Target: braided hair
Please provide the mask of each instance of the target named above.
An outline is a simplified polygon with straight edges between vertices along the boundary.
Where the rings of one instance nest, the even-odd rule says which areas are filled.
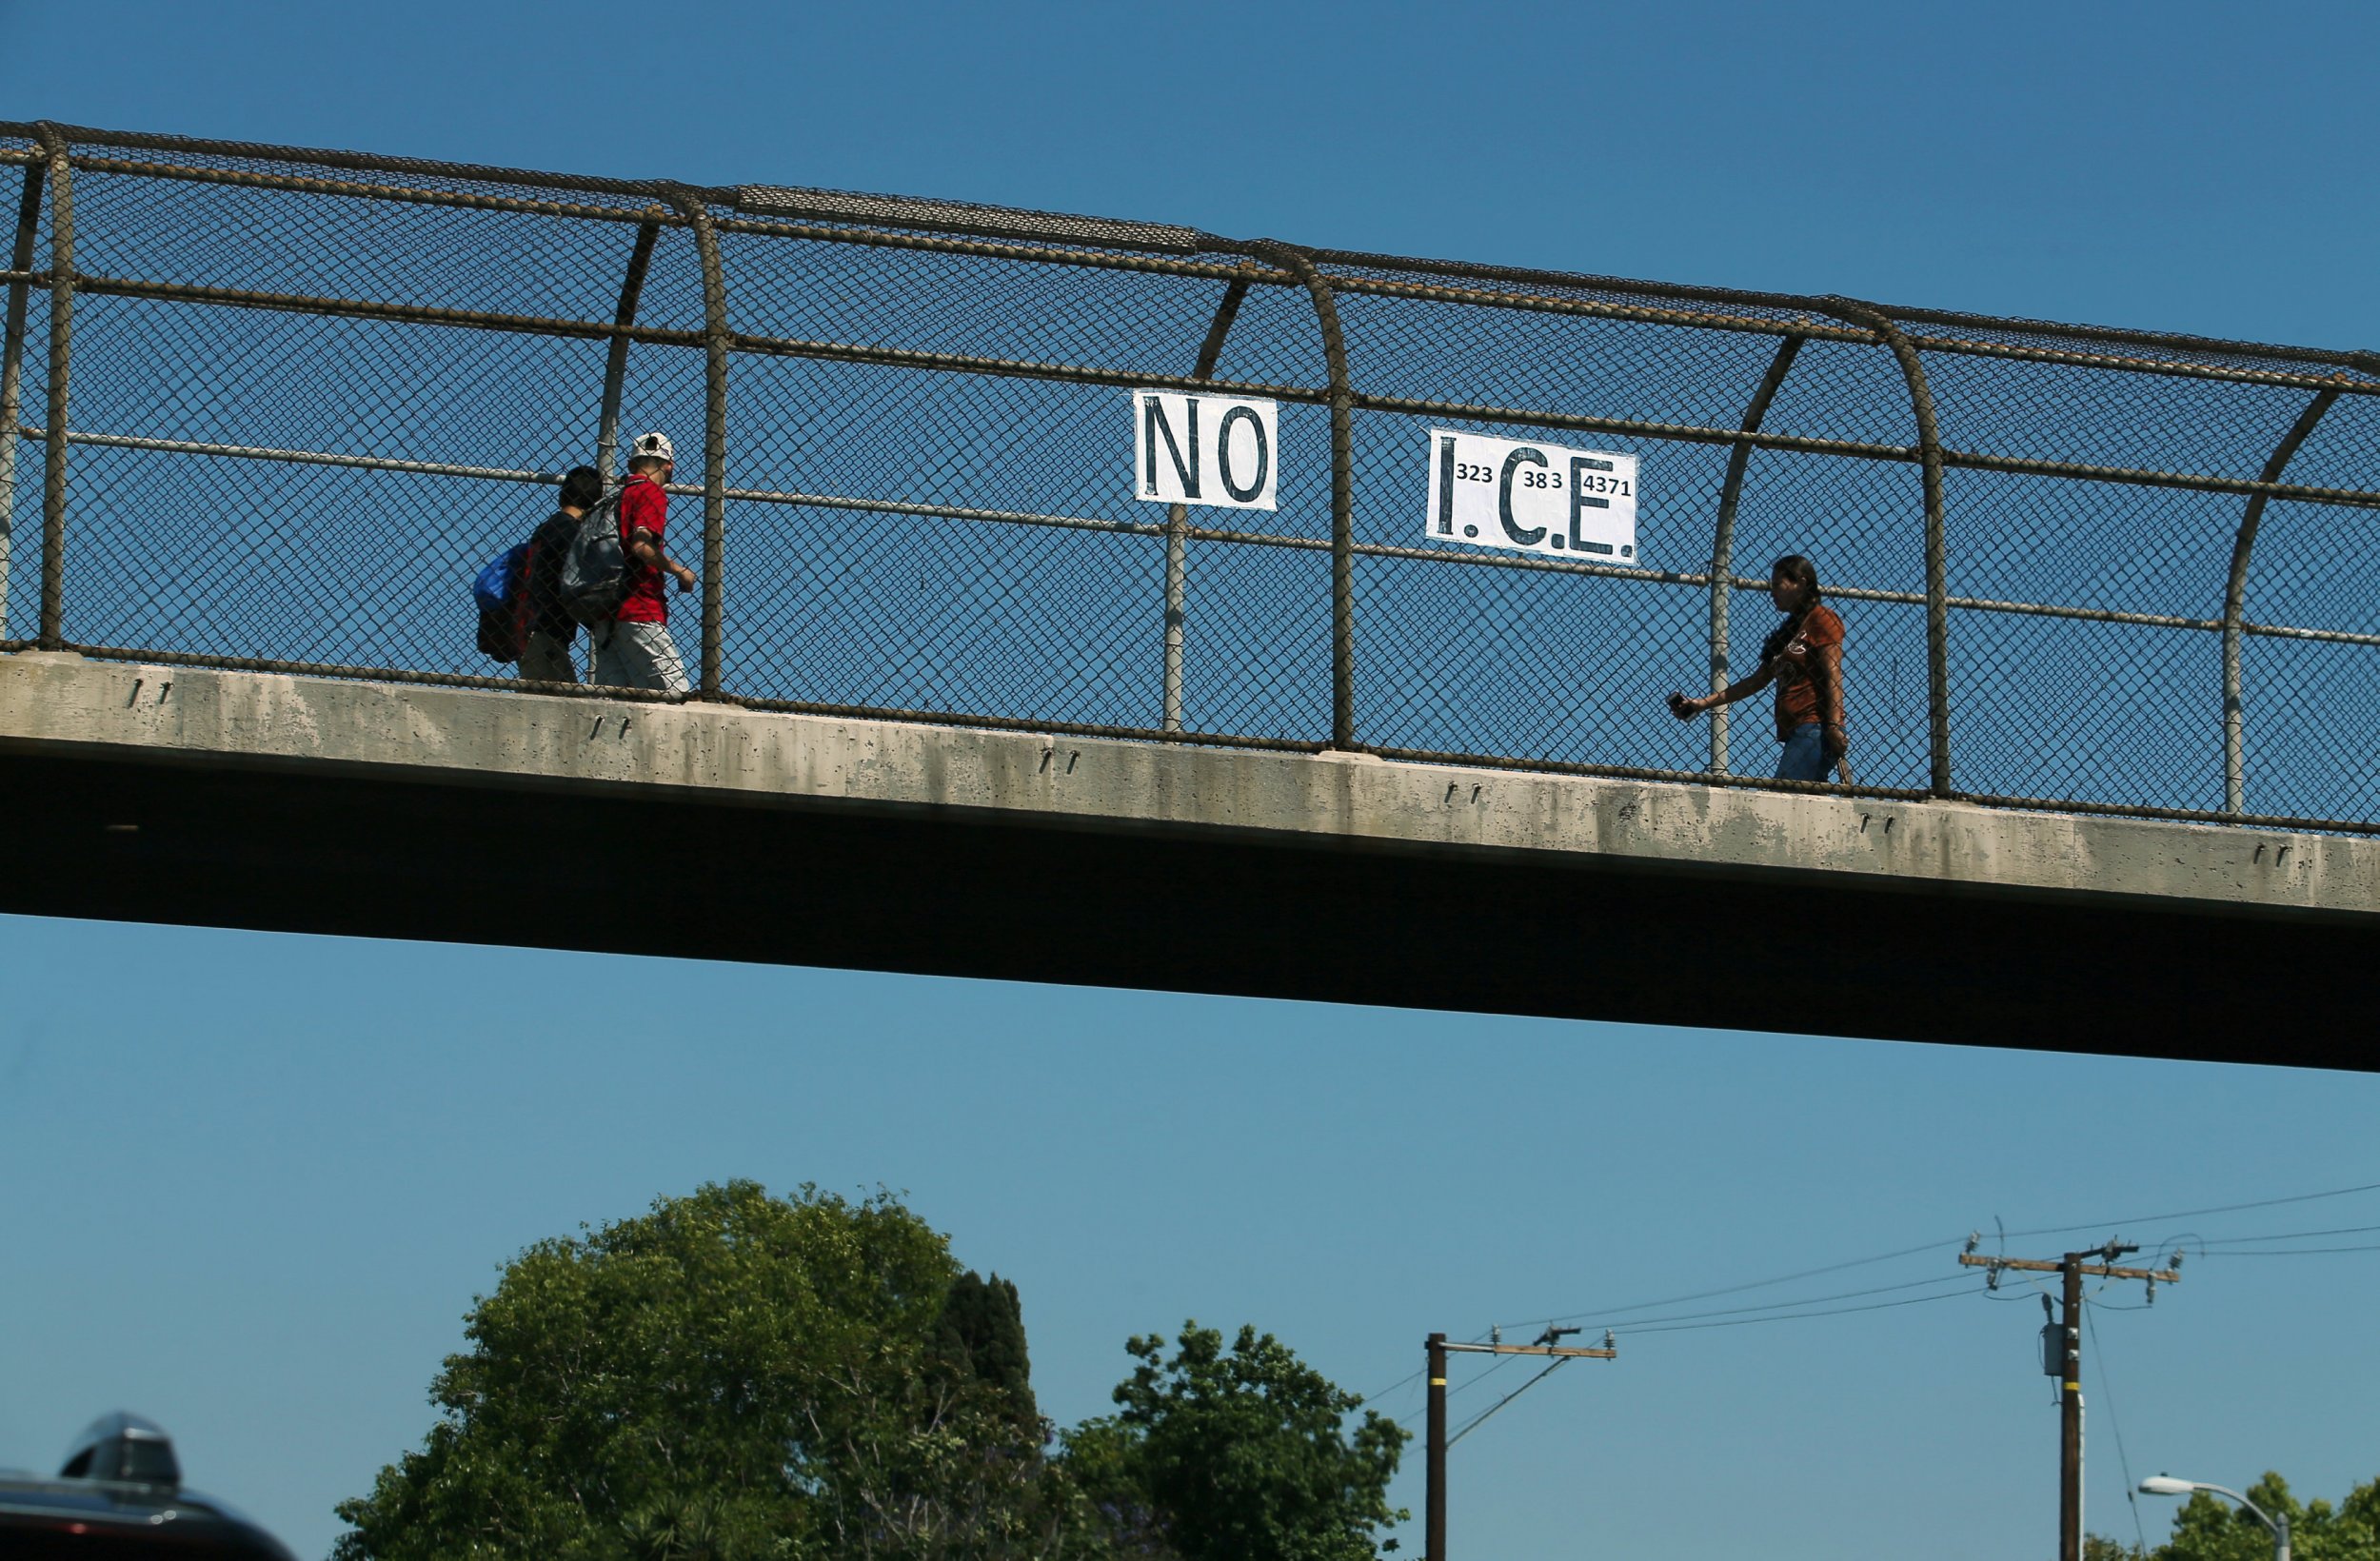
[[[1772,566],[1771,580],[1784,579],[1802,588],[1803,596],[1800,605],[1765,639],[1760,653],[1760,664],[1766,665],[1779,655],[1799,630],[1810,612],[1821,599],[1819,579],[1814,563],[1803,555],[1787,555],[1777,559]]]

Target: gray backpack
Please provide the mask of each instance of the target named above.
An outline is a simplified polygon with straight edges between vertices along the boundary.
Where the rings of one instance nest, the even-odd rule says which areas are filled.
[[[561,605],[576,622],[592,627],[613,621],[625,594],[625,561],[620,534],[620,504],[625,486],[614,486],[581,519],[565,553],[556,590]]]

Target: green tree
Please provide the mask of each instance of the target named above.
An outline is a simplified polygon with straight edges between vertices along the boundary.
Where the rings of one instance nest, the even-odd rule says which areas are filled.
[[[994,1274],[987,1281],[971,1271],[955,1280],[943,1309],[938,1334],[938,1352],[962,1377],[981,1383],[1002,1397],[1019,1426],[1031,1431],[1036,1444],[1045,1439],[1041,1433],[1041,1419],[1030,1383],[1029,1356],[1019,1297],[1015,1285]]]
[[[1126,1348],[1140,1363],[1114,1392],[1120,1413],[1077,1428],[1066,1439],[1064,1461],[1077,1487],[1097,1501],[1118,1543],[1139,1553],[1168,1550],[1187,1561],[1372,1561],[1375,1530],[1408,1515],[1387,1506],[1386,1490],[1409,1433],[1370,1411],[1349,1435],[1345,1419],[1362,1401],[1336,1387],[1274,1337],[1243,1326],[1227,1352],[1220,1332],[1185,1322],[1170,1360],[1161,1335],[1133,1338]]]
[[[1000,1287],[997,1371],[951,1360],[941,1346],[947,1308],[962,1278],[943,1238],[887,1195],[854,1202],[808,1188],[782,1200],[747,1181],[658,1201],[647,1215],[526,1249],[466,1316],[467,1350],[447,1359],[430,1390],[440,1414],[423,1446],[382,1472],[370,1494],[344,1503],[336,1561],[534,1558],[544,1561],[746,1561],[751,1558],[1061,1556],[1089,1511],[1041,1456],[1041,1428],[1019,1435],[1019,1401],[1031,1404],[1013,1286]],[[985,1315],[981,1280],[965,1305]]]
[[[2324,1498],[2301,1505],[2279,1473],[2269,1472],[2243,1492],[2270,1517],[2288,1520],[2294,1561],[2380,1561],[2380,1478],[2352,1488],[2346,1500],[2335,1507]],[[2169,1541],[2146,1552],[2097,1535],[2087,1536],[2085,1561],[2269,1561],[2273,1552],[2273,1537],[2261,1522],[2227,1499],[2204,1492],[2193,1493],[2175,1512]]]

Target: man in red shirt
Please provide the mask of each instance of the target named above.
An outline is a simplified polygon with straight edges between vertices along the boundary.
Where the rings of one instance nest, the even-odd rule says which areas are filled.
[[[632,448],[628,477],[618,508],[625,566],[625,593],[613,622],[590,628],[593,655],[590,682],[598,685],[685,693],[690,685],[668,628],[664,574],[675,579],[682,593],[694,588],[695,573],[664,550],[667,498],[664,486],[674,469],[674,447],[664,433],[650,432],[638,439]]]

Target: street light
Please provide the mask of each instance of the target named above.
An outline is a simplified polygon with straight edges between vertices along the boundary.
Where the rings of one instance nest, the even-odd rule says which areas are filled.
[[[2169,1496],[2184,1496],[2202,1491],[2220,1495],[2234,1501],[2266,1527],[2274,1535],[2274,1561],[2291,1561],[2291,1547],[2289,1524],[2286,1515],[2276,1519],[2265,1513],[2244,1495],[2218,1485],[2191,1481],[2161,1474],[2142,1479],[2137,1489],[2143,1493]]]

